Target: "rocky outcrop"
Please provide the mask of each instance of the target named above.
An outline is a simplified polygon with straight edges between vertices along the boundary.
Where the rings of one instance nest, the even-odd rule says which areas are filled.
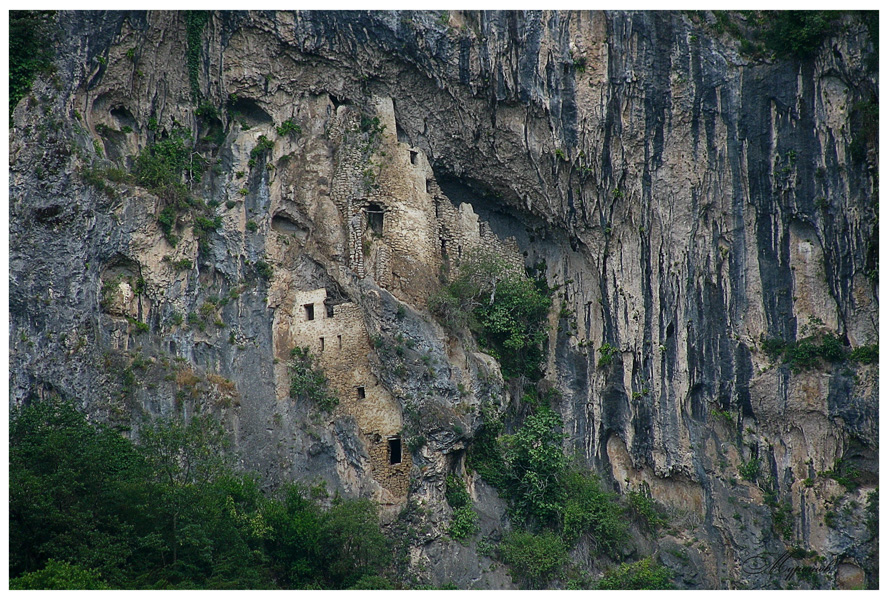
[[[202,26],[167,12],[59,13],[58,73],[39,79],[15,112],[10,138],[10,224],[11,403],[56,392],[77,400],[94,417],[137,428],[143,417],[211,410],[227,423],[244,465],[270,481],[324,481],[332,490],[375,498],[389,523],[406,507],[421,505],[430,532],[411,549],[411,564],[430,581],[489,587],[511,586],[503,568],[446,538],[445,474],[464,472],[464,452],[479,424],[480,403],[514,403],[493,359],[448,333],[430,316],[426,303],[449,267],[475,248],[493,248],[513,265],[545,265],[546,280],[558,289],[545,379],[559,390],[568,449],[622,492],[645,488],[671,511],[672,530],[660,540],[637,541],[638,550],[656,551],[686,587],[772,587],[794,580],[784,572],[748,567],[757,556],[796,547],[824,556],[830,567],[802,586],[849,586],[873,582],[872,544],[864,526],[867,495],[878,482],[877,364],[845,363],[798,370],[766,353],[766,339],[792,343],[810,336],[835,335],[846,352],[878,343],[877,208],[878,149],[863,129],[861,106],[878,98],[878,80],[864,60],[872,45],[866,25],[850,15],[810,60],[751,58],[732,35],[714,33],[708,13],[526,13],[213,12]],[[188,129],[206,169],[189,190],[218,222],[208,229],[190,212],[177,217],[174,246],[157,218],[169,202],[124,178],[97,185],[89,173],[112,166],[132,171],[135,155],[179,126]],[[330,413],[290,397],[290,351],[295,346],[310,348],[341,402]],[[497,538],[507,526],[502,503],[483,481],[471,482],[485,540]],[[857,486],[849,492],[832,476],[843,468],[856,470]],[[616,350],[609,362],[598,351],[606,344]]]

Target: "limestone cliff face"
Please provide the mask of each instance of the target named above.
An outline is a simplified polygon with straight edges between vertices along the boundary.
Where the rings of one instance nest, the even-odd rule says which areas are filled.
[[[453,339],[429,316],[426,302],[447,269],[475,247],[493,248],[515,266],[544,263],[547,281],[560,287],[551,323],[546,380],[559,390],[568,448],[622,492],[644,488],[672,511],[673,530],[658,540],[636,539],[638,555],[656,552],[687,587],[782,586],[780,573],[743,570],[751,556],[795,545],[835,559],[819,585],[855,586],[875,577],[863,508],[877,481],[877,365],[826,366],[796,372],[765,354],[762,341],[834,333],[851,349],[878,343],[877,208],[878,149],[861,125],[859,105],[878,97],[878,80],[863,61],[872,44],[865,26],[851,16],[809,61],[750,59],[730,35],[716,35],[703,17],[674,13],[214,13],[191,37],[183,13],[59,13],[60,43],[57,77],[40,79],[15,112],[11,138],[10,218],[11,402],[55,392],[77,400],[95,417],[137,427],[142,416],[211,410],[228,424],[245,465],[272,481],[325,481],[329,488],[377,499],[388,522],[410,503],[432,528],[415,540],[411,565],[427,579],[480,587],[511,587],[505,571],[443,535],[450,514],[443,497],[445,473],[463,473],[463,453],[479,424],[480,402],[514,403],[494,361],[467,340]],[[111,162],[128,170],[141,149],[178,125],[190,129],[208,165],[191,190],[222,220],[219,228],[203,235],[186,214],[173,226],[179,242],[172,247],[157,220],[165,201],[130,183],[108,183],[113,195],[85,182],[81,168]],[[288,364],[293,346],[311,348],[341,401],[332,414],[290,399]],[[467,474],[485,535],[496,539],[507,525],[502,503],[484,482]],[[852,493],[824,475],[839,459],[857,468],[860,487]],[[757,459],[773,496],[737,475],[741,465]],[[604,343],[618,349],[610,363],[598,365]],[[603,567],[578,551],[575,558],[596,571]],[[216,107],[215,115],[197,114],[200,102]],[[288,120],[301,131],[278,131]],[[274,147],[254,153],[264,138]]]

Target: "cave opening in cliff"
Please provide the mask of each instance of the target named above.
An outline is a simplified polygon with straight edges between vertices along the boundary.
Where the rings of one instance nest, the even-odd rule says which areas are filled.
[[[382,206],[377,203],[372,202],[367,205],[365,210],[368,228],[375,234],[381,236],[383,232],[384,220],[384,211]]]
[[[402,463],[401,448],[401,441],[400,437],[392,437],[388,439],[389,451],[389,461],[391,465],[396,465]]]
[[[527,231],[528,227],[534,225],[536,220],[512,206],[500,195],[484,183],[468,177],[460,177],[439,169],[434,169],[436,183],[453,206],[459,211],[462,204],[468,204],[479,219],[479,225],[486,227],[501,240],[514,237],[519,247],[526,248],[530,243]]]

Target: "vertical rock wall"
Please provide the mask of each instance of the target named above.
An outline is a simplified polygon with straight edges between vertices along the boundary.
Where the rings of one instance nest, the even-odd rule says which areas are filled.
[[[873,43],[863,22],[850,15],[810,59],[762,59],[743,54],[738,39],[714,32],[711,14],[600,12],[457,13],[214,12],[200,35],[196,102],[189,78],[186,26],[182,13],[62,13],[58,76],[39,80],[15,113],[11,136],[10,219],[11,403],[55,392],[74,399],[98,418],[137,426],[143,417],[212,410],[229,425],[245,465],[273,481],[318,479],[347,494],[373,496],[389,521],[412,499],[425,503],[434,535],[411,556],[435,580],[498,587],[508,582],[441,535],[450,513],[443,497],[445,473],[462,471],[462,455],[478,424],[480,402],[510,402],[494,360],[445,332],[429,316],[425,304],[446,270],[474,248],[494,249],[515,266],[545,263],[548,283],[559,286],[545,378],[560,390],[567,448],[622,492],[644,488],[670,509],[675,527],[653,546],[689,587],[770,586],[774,574],[745,572],[749,556],[796,546],[837,559],[822,585],[838,585],[872,569],[863,523],[866,494],[877,484],[877,365],[826,365],[798,372],[763,352],[763,341],[833,334],[850,350],[878,342],[878,288],[875,268],[878,149],[862,130],[860,106],[878,96],[878,78],[864,63]],[[113,184],[113,195],[86,184],[80,172],[90,164],[131,169],[137,152],[180,125],[188,128],[210,163],[191,193],[210,205],[222,226],[201,239],[190,215],[179,220],[172,247],[156,221],[165,201],[130,183]],[[289,398],[289,354],[294,345],[311,347],[341,400],[331,414]],[[482,482],[472,482],[486,535],[502,531],[502,507]],[[856,466],[862,485],[848,492],[826,473],[841,459]],[[762,464],[759,486],[738,475],[752,459]],[[390,465],[388,438],[401,439],[404,461]],[[604,343],[618,349],[611,362],[599,363]],[[197,114],[201,102],[219,109],[213,120]],[[136,387],[120,380],[120,368],[136,373]],[[277,132],[287,119],[299,126],[299,134]],[[254,153],[263,136],[274,144],[267,153]]]

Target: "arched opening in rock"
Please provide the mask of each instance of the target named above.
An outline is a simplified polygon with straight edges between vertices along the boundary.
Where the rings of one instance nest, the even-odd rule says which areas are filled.
[[[286,215],[279,213],[272,218],[271,225],[272,230],[276,231],[279,233],[296,237],[299,241],[304,241],[308,235],[308,231]]]
[[[116,106],[110,110],[110,115],[116,123],[118,129],[125,130],[127,127],[134,130],[137,128],[137,123],[131,112],[123,106]]]
[[[256,101],[248,98],[239,98],[233,102],[229,101],[228,106],[228,112],[232,115],[232,119],[240,122],[250,127],[274,122],[272,118]]]

